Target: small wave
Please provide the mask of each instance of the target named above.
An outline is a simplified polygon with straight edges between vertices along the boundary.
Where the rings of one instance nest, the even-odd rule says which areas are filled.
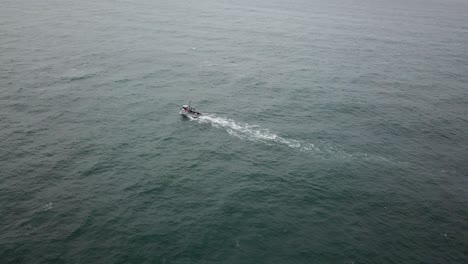
[[[94,74],[81,74],[83,75],[71,76],[64,76],[63,75],[62,80],[75,81],[83,80],[94,77],[96,75]]]
[[[61,77],[62,80],[73,81],[85,80],[86,79],[95,77],[97,75],[96,72],[95,72],[88,70],[84,70],[73,68],[69,70]]]
[[[53,204],[54,203],[50,202],[46,204],[41,208],[45,211],[47,211],[53,208]]]
[[[218,117],[214,115],[208,114],[210,115],[203,115],[196,119],[192,119],[202,123],[207,123],[217,128],[221,128],[225,129],[227,133],[233,136],[237,137],[241,139],[247,139],[253,141],[259,141],[267,143],[271,143],[272,142],[284,145],[293,148],[308,151],[312,151],[317,149],[313,144],[299,141],[299,140],[285,138],[269,130],[258,125],[252,125],[245,123],[235,121],[231,119],[222,117]]]

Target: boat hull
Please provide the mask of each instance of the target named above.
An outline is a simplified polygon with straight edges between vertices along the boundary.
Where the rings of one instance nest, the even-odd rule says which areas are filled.
[[[188,112],[181,110],[180,113],[181,116],[182,114],[182,117],[189,118],[197,118],[202,115],[201,113],[189,112]]]

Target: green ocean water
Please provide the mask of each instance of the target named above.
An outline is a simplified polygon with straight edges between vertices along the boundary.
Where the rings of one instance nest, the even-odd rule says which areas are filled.
[[[468,2],[452,0],[353,0],[299,0],[103,1],[2,0],[0,12],[0,263],[403,263],[468,263]],[[206,114],[197,120],[183,119],[179,114],[179,105],[187,103],[190,92],[197,109]]]

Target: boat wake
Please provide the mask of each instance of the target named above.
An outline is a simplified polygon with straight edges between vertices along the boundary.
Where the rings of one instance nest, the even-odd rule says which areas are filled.
[[[382,156],[365,153],[349,153],[341,146],[332,142],[317,140],[316,144],[315,144],[302,140],[293,139],[281,136],[269,130],[258,125],[252,125],[245,123],[236,121],[232,119],[217,116],[213,114],[204,114],[196,118],[189,117],[190,120],[203,124],[209,124],[214,127],[224,129],[229,134],[238,138],[257,142],[261,142],[270,145],[283,145],[301,151],[314,153],[317,157],[325,159],[336,159],[347,160],[352,159],[363,160],[367,162],[389,163],[389,160]]]
[[[217,128],[222,128],[226,130],[226,132],[233,136],[237,137],[241,139],[247,139],[253,141],[260,141],[266,143],[275,143],[285,145],[289,147],[301,150],[308,151],[318,150],[313,144],[304,142],[298,140],[285,138],[280,136],[273,132],[268,129],[263,128],[257,125],[251,125],[246,123],[238,122],[228,118],[218,117],[214,115],[210,114],[206,115],[205,114],[195,119],[191,119],[197,121],[200,123],[204,123],[209,124]]]

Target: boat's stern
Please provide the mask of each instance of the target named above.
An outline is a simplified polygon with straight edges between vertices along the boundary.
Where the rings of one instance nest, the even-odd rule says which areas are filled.
[[[183,116],[189,118],[197,118],[202,115],[200,112],[194,111],[194,108],[191,108],[187,105],[182,105],[182,106],[179,113]]]

